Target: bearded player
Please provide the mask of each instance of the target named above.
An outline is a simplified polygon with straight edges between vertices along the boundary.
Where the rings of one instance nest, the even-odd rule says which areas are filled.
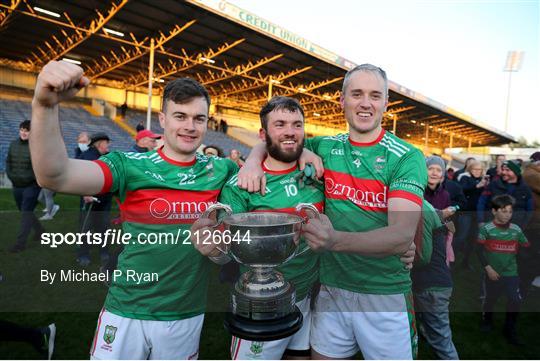
[[[295,213],[295,207],[300,203],[313,203],[321,212],[324,205],[324,197],[322,184],[303,185],[301,179],[303,175],[298,168],[297,161],[303,149],[304,139],[304,112],[299,102],[293,98],[283,97],[273,97],[260,111],[261,128],[259,136],[266,146],[268,155],[262,164],[267,180],[266,187],[267,191],[264,197],[258,193],[250,193],[239,188],[235,176],[226,184],[220,196],[220,202],[231,206],[233,213],[260,211]],[[231,359],[280,359],[284,356],[298,358],[310,358],[309,334],[311,322],[310,295],[313,286],[318,280],[318,257],[313,251],[309,250],[276,269],[284,275],[286,280],[294,285],[296,292],[296,304],[303,315],[303,324],[301,329],[293,335],[279,340],[263,342],[250,341],[233,337],[231,348]],[[204,255],[218,256],[219,252],[215,247],[210,246],[199,249]],[[202,219],[195,223],[193,230],[208,225],[211,221]],[[300,242],[300,249],[307,247],[304,242]],[[247,271],[242,266],[242,272]]]

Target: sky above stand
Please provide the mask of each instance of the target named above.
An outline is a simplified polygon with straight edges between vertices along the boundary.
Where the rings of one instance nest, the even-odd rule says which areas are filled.
[[[540,116],[535,109],[540,100],[540,0],[512,1],[487,1],[335,0],[329,1],[307,0],[274,0],[270,1],[230,0],[231,3],[285,28],[355,63],[372,63],[383,68],[390,79],[406,87],[499,129],[504,130],[507,100],[509,73],[503,71],[508,51],[525,51],[521,69],[513,74],[511,82],[508,132],[515,137],[523,136],[529,141],[540,140]]]

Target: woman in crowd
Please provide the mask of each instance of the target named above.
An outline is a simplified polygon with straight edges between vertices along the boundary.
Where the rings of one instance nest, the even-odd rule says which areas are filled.
[[[478,200],[485,187],[489,184],[489,176],[484,174],[484,168],[479,160],[473,160],[468,165],[465,172],[461,174],[457,180],[461,186],[467,200],[466,205],[458,221],[458,232],[454,241],[455,249],[463,251],[464,256],[462,265],[466,268],[471,268],[469,260],[474,248],[478,233],[478,226],[476,218],[476,213]]]

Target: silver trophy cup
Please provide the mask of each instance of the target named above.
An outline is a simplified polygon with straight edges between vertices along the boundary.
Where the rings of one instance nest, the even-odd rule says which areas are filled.
[[[283,275],[274,269],[296,256],[308,250],[308,246],[299,253],[298,246],[302,224],[309,218],[319,217],[319,211],[311,204],[301,203],[296,208],[298,215],[273,212],[257,212],[233,214],[230,207],[224,204],[216,203],[208,208],[202,217],[209,217],[211,213],[217,210],[223,210],[228,214],[214,226],[224,225],[224,232],[237,236],[239,241],[231,242],[219,250],[251,269],[243,273],[232,289],[229,310],[225,318],[225,326],[232,335],[252,341],[269,341],[287,337],[299,330],[302,324],[302,315],[297,306],[294,286],[284,279]],[[302,210],[309,216],[303,218],[299,215]]]

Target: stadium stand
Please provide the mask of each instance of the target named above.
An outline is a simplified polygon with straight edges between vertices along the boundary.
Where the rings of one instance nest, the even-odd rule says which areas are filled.
[[[64,140],[70,157],[74,157],[74,149],[76,146],[77,135],[82,131],[86,131],[90,134],[98,132],[104,132],[108,134],[112,141],[111,146],[111,150],[129,150],[133,144],[133,139],[122,129],[108,118],[93,116],[80,106],[74,105],[69,105],[60,107],[60,118]],[[18,124],[25,119],[30,119],[31,115],[31,105],[29,101],[13,100],[0,99],[0,133],[2,136],[0,139],[0,172],[5,171],[5,161],[10,142],[18,136]]]
[[[60,108],[60,118],[64,140],[69,156],[73,158],[77,136],[81,131],[86,131],[90,134],[97,132],[104,132],[109,135],[112,141],[111,150],[129,151],[134,142],[133,138],[124,130],[107,117],[93,116],[81,106],[76,104],[68,104]],[[5,172],[5,161],[10,142],[18,136],[18,124],[23,120],[31,118],[31,101],[0,99],[0,134],[3,134],[0,138],[0,172]],[[222,148],[227,155],[231,149],[238,149],[245,156],[249,155],[250,148],[228,136],[220,132],[209,130],[203,144],[213,144]],[[130,126],[135,127],[139,121],[146,121],[146,113],[134,110],[128,110],[126,120]],[[159,134],[163,133],[155,113],[152,116],[152,130]]]

